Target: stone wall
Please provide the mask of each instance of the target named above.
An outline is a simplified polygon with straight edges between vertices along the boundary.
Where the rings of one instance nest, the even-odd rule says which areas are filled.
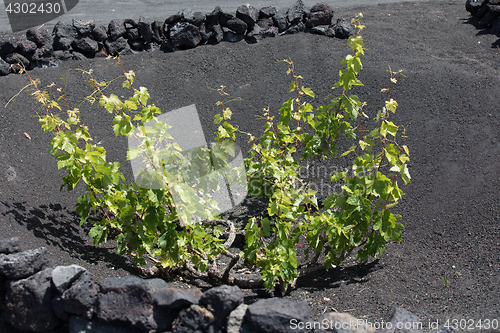
[[[377,333],[413,333],[418,331],[409,328],[421,321],[418,317],[402,308],[397,308],[386,323],[383,330],[344,313],[331,312],[314,321],[310,317],[311,309],[306,301],[296,303],[280,298],[261,299],[250,305],[246,305],[241,290],[235,286],[222,285],[203,292],[195,288],[182,290],[172,288],[162,279],[142,279],[134,277],[109,278],[100,283],[95,283],[86,269],[76,265],[51,267],[45,247],[21,252],[18,238],[0,241],[0,333],[38,332],[43,333],[152,333],[159,332],[186,333],[226,333],[310,332]],[[452,333],[452,331],[442,329],[434,333]]]
[[[265,7],[259,10],[247,4],[239,7],[235,14],[224,13],[219,6],[210,13],[195,12],[188,9],[167,18],[163,21],[150,22],[141,17],[138,21],[129,19],[111,21],[107,26],[97,25],[92,21],[73,20],[72,24],[58,22],[52,32],[34,28],[27,30],[26,35],[20,38],[8,37],[0,38],[0,76],[19,71],[17,63],[21,61],[26,69],[53,67],[66,60],[102,57],[119,54],[124,55],[142,51],[150,51],[158,49],[168,52],[192,48],[206,44],[216,44],[223,41],[236,42],[244,40],[248,43],[256,43],[265,38],[275,37],[280,35],[307,32],[325,35],[330,37],[345,38],[354,33],[354,29],[350,22],[341,18],[333,20],[334,12],[332,7],[325,3],[319,3],[309,9],[305,7],[303,1],[299,0],[286,11],[282,12],[271,6]]]
[[[471,22],[476,28],[481,29],[490,29],[490,33],[500,37],[500,0],[466,0],[466,9],[471,15]]]

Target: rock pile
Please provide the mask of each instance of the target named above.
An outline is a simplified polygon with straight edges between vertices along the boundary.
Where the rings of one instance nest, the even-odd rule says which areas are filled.
[[[52,32],[34,28],[27,30],[26,36],[18,39],[12,37],[0,38],[0,76],[19,71],[18,62],[22,62],[26,69],[53,67],[66,60],[76,60],[120,54],[124,55],[142,51],[150,51],[158,49],[168,52],[192,48],[206,44],[216,44],[222,41],[233,42],[244,40],[248,43],[256,43],[264,38],[301,32],[308,32],[325,35],[330,37],[345,38],[354,33],[354,28],[349,21],[339,18],[334,24],[333,19],[334,11],[327,3],[318,3],[309,9],[304,6],[303,1],[299,0],[284,13],[271,6],[265,7],[259,10],[247,4],[239,7],[235,14],[224,13],[218,5],[211,13],[204,14],[187,9],[169,17],[164,21],[156,21],[150,22],[142,17],[137,21],[132,19],[116,20],[109,22],[108,26],[97,25],[92,21],[73,20],[72,24],[59,22],[55,26]]]
[[[481,29],[491,29],[489,33],[496,35],[500,38],[500,0],[466,0],[466,10],[470,13],[472,17],[471,22],[476,28]]]
[[[250,305],[244,305],[242,292],[238,287],[225,285],[212,288],[202,293],[199,289],[172,289],[161,279],[140,279],[135,277],[109,278],[100,283],[94,282],[86,269],[76,265],[51,267],[45,247],[20,252],[19,238],[0,241],[0,332],[7,333],[33,332],[110,333],[172,332],[177,333],[207,332],[211,333],[226,332],[230,333],[309,332],[323,333],[330,332],[359,333],[414,333],[415,324],[420,322],[418,317],[402,308],[397,308],[383,328],[357,319],[348,314],[334,312],[325,314],[316,321],[310,320],[311,307],[304,301],[297,303],[278,298],[262,299]],[[451,333],[451,330],[441,330],[434,333]]]

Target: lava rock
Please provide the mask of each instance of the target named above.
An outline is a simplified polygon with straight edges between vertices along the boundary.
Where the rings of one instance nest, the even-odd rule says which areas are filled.
[[[266,6],[266,7],[261,8],[259,12],[259,19],[266,18],[270,18],[277,14],[277,9],[274,7],[270,6]]]
[[[79,38],[88,37],[92,36],[93,29],[95,28],[95,25],[93,21],[86,21],[73,19],[72,23],[77,33]]]
[[[72,316],[69,320],[69,332],[74,333],[137,333],[137,328],[132,327],[128,325],[117,323],[108,323],[102,322],[98,320],[90,320],[77,316]]]
[[[160,44],[162,43],[162,39],[164,38],[163,31],[163,25],[165,24],[160,21],[153,21],[153,24],[152,22],[151,27],[153,31],[153,35],[152,39],[156,42]]]
[[[8,38],[0,38],[0,55],[2,58],[9,54],[13,53],[17,46],[18,45],[16,40],[15,39],[11,37],[6,37]]]
[[[311,29],[311,33],[322,35],[324,35],[328,37],[332,37],[332,38],[336,36],[335,29],[331,27],[317,26],[312,28]]]
[[[293,24],[285,31],[280,34],[284,35],[289,34],[294,34],[299,33],[305,31],[306,26],[305,25],[304,23],[300,22],[296,24]]]
[[[189,307],[189,306],[194,304],[198,304],[202,295],[203,295],[201,291],[197,289],[192,289],[184,290],[169,288],[163,288],[165,289],[160,289],[155,293],[154,300],[155,306],[169,309],[174,310],[178,310]]]
[[[39,30],[35,28],[31,28],[26,31],[26,36],[29,41],[33,42],[38,46],[36,47],[40,47],[42,46],[47,42],[44,36]]]
[[[292,329],[291,320],[297,320],[297,322],[306,322],[309,318],[311,309],[305,300],[299,303],[295,303],[279,298],[271,298],[269,299],[263,299],[256,302],[249,306],[245,315],[245,320],[255,332],[277,333],[292,332],[300,332],[300,330]]]
[[[289,8],[286,14],[287,19],[290,24],[296,24],[303,21],[307,16],[308,12],[305,6],[302,1],[303,0],[298,0],[293,6]]]
[[[248,26],[244,21],[238,18],[228,14],[225,14],[219,21],[221,26],[224,27],[228,28],[233,31],[237,34],[239,35],[243,35],[246,33]]]
[[[481,7],[483,5],[483,1],[471,0],[467,0],[465,6],[467,11],[473,16],[475,16],[477,12]]]
[[[246,5],[239,6],[236,12],[236,17],[242,20],[246,23],[249,28],[253,27],[257,22],[259,18],[259,11],[247,3]]]
[[[279,12],[273,16],[273,21],[275,26],[278,27],[280,33],[287,30],[289,26],[288,22],[285,15]]]
[[[110,41],[110,39],[106,40],[104,44],[109,55],[116,55],[117,53],[121,53],[126,50],[131,48],[128,44],[126,39],[122,37],[120,37],[114,41]]]
[[[222,29],[224,34],[223,37],[223,41],[234,43],[241,41],[241,40],[245,39],[246,36],[243,34],[239,34],[230,29],[226,27],[223,27]]]
[[[89,57],[93,57],[99,50],[99,47],[98,42],[88,37],[84,37],[86,38],[80,38],[75,40],[72,44],[73,49]]]
[[[6,254],[0,254],[0,274],[5,276],[8,279],[14,280],[26,278],[48,267],[49,265],[48,253],[47,248],[42,247],[34,250],[29,250],[17,253],[5,255]],[[29,69],[29,61],[25,58],[18,54],[14,53],[11,57],[8,57],[7,62],[14,64],[18,62],[14,58],[19,58],[25,67]]]
[[[108,25],[108,37],[114,41],[125,35],[126,31],[125,24],[123,20],[112,20]]]
[[[490,32],[495,35],[499,37],[500,37],[500,16],[496,18],[496,19],[492,25],[492,27]]]
[[[347,20],[343,18],[339,18],[333,28],[334,28],[335,32],[335,36],[340,39],[348,38],[350,36],[354,36],[355,34],[355,29],[354,25]]]
[[[19,330],[24,330],[32,332],[48,332],[56,328],[60,323],[60,321],[52,310],[51,305],[52,299],[57,295],[57,291],[51,286],[51,268],[47,268],[37,273],[26,279],[16,281],[9,284],[6,297],[4,317],[6,321]]]
[[[479,21],[477,25],[477,28],[482,29],[487,29],[492,27],[494,22],[497,17],[498,16],[491,11],[488,11]]]
[[[172,333],[210,332],[220,332],[220,325],[212,312],[205,308],[197,305],[192,305],[190,308],[182,310],[179,315],[172,325]]]
[[[164,39],[160,47],[160,50],[166,53],[169,53],[177,51],[177,48],[175,48],[171,40],[169,39]]]
[[[190,9],[183,9],[179,14],[183,20],[189,23],[199,27],[204,22],[206,15],[200,12],[194,12]]]
[[[77,280],[72,283],[71,287],[67,289],[60,295],[54,298],[52,302],[52,306],[57,316],[63,319],[68,319],[71,314],[76,314],[88,319],[91,319],[94,312],[94,306],[98,297],[99,287],[92,281],[90,273],[86,270],[80,274]]]
[[[124,37],[129,40],[138,40],[140,37],[140,33],[138,28],[135,28],[131,27],[133,28],[128,28],[126,29],[126,33]]]
[[[55,268],[52,272],[52,279],[54,286],[61,295],[65,290],[71,286],[73,282],[77,280],[80,276],[82,274],[87,270],[81,266],[75,265],[69,266],[59,266]]]
[[[37,48],[37,45],[33,42],[26,39],[27,40],[22,40],[18,42],[17,52],[22,55],[26,57],[27,59],[31,59]]]
[[[92,32],[95,41],[101,42],[105,41],[108,37],[107,31],[105,27],[103,26],[95,26]]]
[[[20,241],[19,237],[14,237],[8,240],[0,240],[0,254],[7,254],[16,253],[20,251],[21,250],[20,245]]]
[[[169,16],[164,22],[165,25],[173,25],[182,20],[182,15],[180,14],[176,14]]]
[[[72,51],[72,60],[85,60],[88,58],[83,54],[81,53],[76,51]]]
[[[72,43],[76,40],[73,38],[59,37],[55,37],[53,44],[53,45],[54,50],[70,50]]]
[[[54,26],[53,33],[56,39],[57,38],[65,38],[72,39],[77,38],[78,34],[75,27],[71,24],[60,21]]]
[[[255,25],[253,28],[245,37],[246,42],[250,44],[254,44],[259,42],[262,38],[263,37],[262,34],[263,30],[259,25]]]
[[[389,321],[392,325],[392,327],[398,327],[398,333],[417,333],[417,331],[411,328],[416,327],[422,322],[419,317],[403,308],[396,308],[391,315]],[[411,327],[407,330],[406,327]],[[399,329],[400,326],[403,329]]]
[[[333,8],[329,5],[325,3],[318,3],[312,7],[310,11],[309,16],[307,23],[307,27],[311,28],[315,26],[322,25],[331,25],[334,12]]]
[[[190,23],[186,22],[177,22],[170,30],[170,39],[172,43],[175,48],[183,47],[188,48],[194,48],[200,43],[202,38],[199,29],[194,25]]]
[[[318,321],[320,323],[328,323],[322,326],[328,326],[328,328],[324,327],[321,329],[315,332],[319,333],[336,332],[346,332],[369,333],[375,333],[375,329],[362,321],[361,321],[349,314],[334,312],[330,312],[332,313],[327,313],[321,316]]]
[[[0,76],[5,76],[9,74],[10,70],[10,65],[1,58],[0,59]],[[2,278],[2,277],[0,274],[0,283]]]
[[[219,318],[226,318],[229,314],[232,311],[239,305],[243,303],[243,295],[240,289],[236,286],[221,285],[223,286],[214,287],[208,290],[202,295],[199,301],[199,305],[204,305],[214,312],[215,315]]]
[[[206,15],[206,23],[214,23],[218,22],[221,17],[223,13],[222,8],[221,10],[220,6],[216,6],[214,10],[211,13],[207,14]]]
[[[145,18],[141,17],[140,18],[138,24],[138,30],[139,28],[140,36],[143,38],[146,43],[150,43],[153,39],[154,34],[153,29],[150,22],[148,22]]]
[[[240,304],[237,308],[232,311],[229,316],[228,319],[226,327],[227,329],[227,333],[239,333],[241,332],[242,324],[244,317],[248,307],[248,305],[244,304]]]

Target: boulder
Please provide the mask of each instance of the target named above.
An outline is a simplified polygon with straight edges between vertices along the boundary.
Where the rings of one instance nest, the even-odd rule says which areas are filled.
[[[75,40],[72,44],[72,46],[74,50],[79,52],[90,57],[93,57],[95,53],[99,51],[99,47],[98,42],[88,37],[83,37],[85,38],[80,38]]]
[[[248,307],[248,305],[244,304],[240,304],[237,308],[232,311],[229,316],[228,319],[226,327],[227,329],[227,333],[239,333],[241,332],[242,324],[244,317]]]
[[[197,46],[201,41],[201,35],[199,29],[194,25],[190,23],[186,22],[177,22],[170,30],[170,39],[174,47],[177,48],[181,47],[186,48],[193,48]]]
[[[77,316],[72,316],[69,320],[69,333],[137,333],[137,329],[129,325],[117,323],[108,323],[102,322],[98,320],[91,320]]]
[[[115,55],[124,51],[130,48],[128,44],[126,39],[122,37],[120,37],[114,41],[110,41],[110,39],[106,40],[104,44],[109,55]]]
[[[224,285],[212,288],[203,293],[199,301],[199,305],[204,305],[210,310],[219,318],[226,318],[229,314],[232,311],[239,305],[243,303],[243,295],[240,289],[236,286]]]
[[[87,58],[86,56],[81,53],[76,51],[73,51],[71,52],[72,56],[72,60],[86,60]]]
[[[289,34],[294,34],[305,31],[306,27],[304,23],[300,22],[296,24],[293,24],[285,31],[280,34],[284,35]]]
[[[44,35],[37,29],[35,28],[31,28],[26,31],[26,37],[29,41],[33,42],[38,46],[36,47],[40,47],[42,46],[47,42]]]
[[[473,16],[475,16],[477,12],[481,7],[483,5],[483,1],[471,0],[467,0],[465,6],[467,11]]]
[[[91,319],[94,312],[94,306],[98,297],[99,287],[92,281],[90,273],[85,270],[79,276],[77,280],[71,283],[69,288],[65,290],[62,294],[54,298],[52,302],[52,306],[57,316],[63,319],[67,319],[74,314],[89,319]],[[53,275],[52,278],[54,280]]]
[[[271,6],[268,6],[261,8],[259,12],[259,19],[267,18],[271,18],[277,13],[277,9],[275,7]]]
[[[248,26],[244,21],[238,18],[228,14],[226,14],[221,17],[219,21],[221,26],[224,27],[228,28],[236,33],[236,34],[240,35],[244,35],[246,33]]]
[[[183,20],[194,25],[199,27],[204,22],[205,18],[205,14],[202,13],[198,11],[194,12],[190,9],[183,9],[179,14]]]
[[[339,18],[336,23],[333,27],[335,31],[335,36],[340,39],[348,38],[350,36],[354,36],[355,34],[355,28],[353,24],[349,21],[343,18]]]
[[[95,26],[92,32],[95,41],[101,42],[105,41],[108,37],[107,31],[105,27],[103,26]]]
[[[124,36],[124,37],[130,41],[131,40],[136,40],[140,39],[140,33],[138,28],[130,27],[132,28],[126,28],[126,32]]]
[[[57,291],[61,294],[73,284],[73,282],[77,280],[86,270],[86,269],[80,266],[76,265],[69,266],[57,266],[52,272],[52,278],[53,284]]]
[[[73,38],[59,37],[55,37],[53,44],[53,45],[54,50],[70,50],[72,43],[76,40]]]
[[[175,14],[168,17],[164,22],[165,25],[173,25],[182,20],[182,15],[178,13],[179,14]]]
[[[395,308],[390,317],[389,321],[392,325],[392,327],[398,327],[398,333],[417,333],[419,325],[422,323],[419,317],[403,308]],[[403,329],[399,329],[400,326]]]
[[[138,30],[139,28],[140,35],[142,38],[146,43],[150,43],[153,39],[154,34],[153,29],[151,23],[141,16],[138,23]]]
[[[221,17],[223,13],[222,8],[221,10],[220,6],[216,6],[214,10],[210,13],[206,14],[206,23],[214,23],[218,22]]]
[[[10,70],[10,65],[1,58],[0,59],[0,76],[5,76],[9,74]],[[0,274],[0,283],[2,279]]]
[[[488,11],[479,21],[477,25],[477,28],[482,29],[487,29],[492,27],[495,20],[498,16],[491,11]]]
[[[246,23],[249,28],[253,27],[257,22],[259,18],[259,11],[247,3],[246,5],[239,6],[236,12],[236,17],[242,20]]]
[[[5,310],[4,315],[5,320],[17,329],[33,332],[48,332],[56,328],[60,323],[60,321],[52,310],[51,305],[52,299],[57,295],[57,291],[53,288],[51,280],[52,268],[47,268],[27,278],[10,283],[7,289],[7,293],[4,306]]]
[[[17,42],[14,38],[10,37],[3,37],[5,38],[0,38],[0,57],[4,58],[5,56],[14,52],[14,51],[17,47]]]
[[[220,332],[220,325],[217,319],[212,312],[205,308],[197,305],[192,305],[190,308],[182,310],[177,318],[172,325],[172,333],[182,333],[205,332]]]
[[[76,28],[71,24],[62,22],[63,21],[59,21],[54,27],[53,30],[53,34],[55,38],[64,38],[73,39],[77,37],[78,35]]]
[[[108,35],[111,40],[116,40],[125,35],[126,31],[125,24],[123,20],[112,20],[108,25]]]
[[[245,39],[246,36],[243,34],[239,34],[230,29],[226,27],[224,27],[222,28],[223,32],[223,40],[227,42],[234,43],[238,42],[244,39]]]
[[[167,288],[163,288],[158,290],[155,294],[154,299],[154,319],[158,326],[157,329],[159,331],[172,330],[172,324],[178,316],[180,311],[193,305],[197,305],[202,294],[200,290],[194,289],[183,290]]]
[[[6,254],[0,254],[0,275],[4,275],[7,279],[14,280],[26,278],[48,267],[49,265],[49,261],[47,253],[47,248],[43,247],[33,250],[29,250],[17,253],[5,255]],[[30,62],[19,54],[14,53],[11,57],[8,57],[7,62],[13,64],[17,63],[16,57],[21,60],[26,68],[29,68]]]
[[[289,8],[286,14],[287,21],[291,24],[296,24],[303,21],[307,16],[308,12],[305,6],[302,1],[303,0],[298,0],[293,6]]]
[[[311,28],[315,26],[322,25],[331,25],[334,12],[333,8],[329,5],[325,3],[318,3],[312,7],[310,11],[309,16],[307,23],[307,27]]]
[[[496,18],[492,25],[491,31],[490,32],[495,35],[499,37],[500,37],[500,16]]]
[[[153,34],[152,39],[156,42],[160,44],[162,43],[162,39],[164,38],[163,31],[163,25],[165,24],[160,21],[153,21],[153,22],[151,25],[152,31],[153,29]]]
[[[289,25],[285,15],[279,12],[273,16],[273,21],[275,26],[278,27],[280,33],[288,29]]]
[[[279,298],[272,298],[268,299],[262,299],[249,306],[245,315],[245,321],[254,332],[270,333],[299,332],[301,330],[292,329],[291,321],[295,320],[298,322],[306,322],[309,318],[311,310],[310,306],[304,301],[296,303]]]
[[[95,26],[94,22],[90,20],[89,21],[79,20],[73,19],[72,22],[75,29],[78,35],[78,38],[91,37],[92,35],[93,30]]]
[[[16,253],[20,251],[21,250],[19,237],[14,237],[8,240],[0,240],[0,254],[7,254]]]
[[[317,322],[322,323],[323,328],[315,332],[319,333],[336,332],[345,332],[368,333],[375,333],[375,329],[363,321],[361,321],[349,314],[334,312],[323,314]]]
[[[18,41],[18,43],[17,52],[25,57],[30,60],[35,52],[37,48],[37,45],[33,42],[26,39],[25,39]]]
[[[96,314],[99,319],[106,322],[118,322],[130,325],[140,330],[149,330],[156,329],[157,325],[153,316],[153,307],[154,293],[159,289],[168,287],[165,281],[158,279],[144,280],[132,277],[125,278],[108,278],[100,285],[100,293],[97,300],[96,307]]]

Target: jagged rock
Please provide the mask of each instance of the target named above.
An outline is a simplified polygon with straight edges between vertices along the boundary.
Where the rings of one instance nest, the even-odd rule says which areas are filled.
[[[497,17],[493,24],[490,32],[495,35],[499,37],[500,37],[500,16],[498,17]]]
[[[205,18],[205,14],[202,13],[198,11],[194,12],[190,9],[183,9],[179,14],[183,20],[194,25],[199,27],[204,22]]]
[[[160,44],[162,43],[162,40],[164,36],[163,33],[163,25],[165,24],[160,21],[153,21],[153,24],[152,22],[151,27],[153,31],[153,35],[152,39],[156,42]]]
[[[305,31],[306,26],[305,25],[304,23],[300,22],[296,24],[293,24],[285,31],[280,34],[284,35],[289,34],[294,34]]]
[[[146,43],[150,43],[153,39],[154,33],[151,24],[145,18],[141,17],[140,18],[138,23],[138,27],[140,34],[140,35],[144,40]]]
[[[103,26],[95,26],[92,32],[95,41],[101,42],[105,41],[108,37],[108,35],[105,27]]]
[[[192,305],[190,308],[182,310],[177,318],[172,325],[172,333],[182,333],[205,332],[220,332],[220,325],[212,312],[205,308],[197,305]]]
[[[258,43],[262,38],[263,36],[263,30],[259,25],[255,25],[251,31],[245,36],[245,40],[250,44]]]
[[[113,20],[109,23],[108,28],[108,35],[111,40],[116,40],[125,35],[126,31],[125,24],[123,20]]]
[[[13,53],[14,51],[17,47],[17,42],[14,38],[10,37],[6,37],[8,38],[0,38],[0,57],[4,57],[9,54]]]
[[[0,254],[7,254],[16,253],[20,251],[21,250],[20,245],[20,241],[19,237],[14,237],[8,240],[0,240]]]
[[[159,289],[169,287],[164,281],[159,279],[143,280],[137,278],[130,277],[126,278],[108,278],[101,284],[100,293],[96,305],[96,313],[98,318],[106,322],[113,322],[115,321],[129,324],[141,330],[147,330],[156,329],[157,325],[153,316],[153,305],[154,293]]]
[[[72,59],[75,60],[86,60],[87,58],[86,56],[81,53],[76,51],[72,51]]]
[[[494,22],[497,17],[498,16],[491,11],[488,11],[479,21],[477,25],[477,28],[482,29],[492,28]]]
[[[160,289],[155,293],[154,300],[155,306],[175,310],[179,310],[183,308],[186,308],[193,304],[198,304],[201,297],[203,295],[201,291],[197,289],[190,289],[184,290],[169,288],[163,288],[165,289]]]
[[[274,23],[272,18],[261,18],[256,24],[264,30],[270,29],[269,28],[274,26]]]
[[[21,70],[21,68],[18,63],[21,62],[24,68],[27,69],[31,68],[31,63],[27,58],[22,55],[18,53],[12,53],[14,54],[7,55],[5,59],[7,63],[11,64],[10,68],[12,72],[17,73]],[[2,273],[3,269],[3,265],[4,261],[3,262],[2,256],[6,256],[0,254],[0,275],[2,274],[6,276],[9,280],[13,278],[8,277],[6,273]],[[25,275],[19,278],[29,277],[27,276],[32,275],[27,271]],[[25,266],[29,266],[28,265],[24,265],[24,269],[28,270],[30,269]],[[9,269],[13,270],[16,268],[12,267]],[[13,254],[9,255],[7,256],[13,256]],[[13,266],[16,264],[14,263],[11,265]]]
[[[73,25],[59,21],[54,27],[53,31],[53,35],[57,38],[65,38],[72,39],[76,38],[78,34],[77,33],[76,29]]]
[[[95,25],[93,21],[87,21],[72,19],[73,27],[75,28],[79,38],[92,36],[92,32],[95,27]]]
[[[110,41],[109,39],[104,42],[104,46],[105,46],[108,53],[108,54],[113,55],[117,55],[115,54],[120,53],[125,50],[130,48],[128,44],[126,39],[122,37],[120,37],[114,41]]]
[[[27,40],[22,40],[18,41],[18,43],[17,52],[25,57],[30,60],[37,48],[37,45],[33,42],[26,39]]]
[[[318,3],[312,7],[310,11],[308,20],[307,25],[309,28],[320,25],[331,25],[334,12],[333,8],[329,5],[325,3]]]
[[[350,36],[354,36],[355,34],[355,29],[352,23],[349,21],[343,18],[339,18],[334,26],[335,34],[336,37],[342,39],[347,38]]]
[[[164,52],[169,53],[177,51],[177,50],[174,46],[171,40],[169,39],[164,39],[160,47],[160,50]]]
[[[128,28],[138,28],[138,22],[134,21],[136,20],[130,19],[127,19],[123,20],[126,30]]]
[[[496,16],[500,15],[500,1],[496,0],[490,0],[490,1],[487,5],[488,8],[490,12]]]
[[[233,310],[239,305],[243,303],[243,295],[240,289],[236,286],[221,285],[223,286],[214,287],[208,290],[202,295],[198,304],[207,306],[218,318],[226,318],[232,310]]]
[[[91,319],[94,312],[94,306],[97,299],[99,290],[98,286],[92,281],[90,273],[86,270],[81,273],[76,281],[72,282],[71,286],[60,295],[54,298],[52,302],[52,306],[57,316],[63,319],[68,319],[70,314],[74,314],[79,315],[88,319]]]
[[[263,299],[256,302],[249,306],[245,315],[245,321],[251,329],[255,332],[269,333],[300,332],[300,330],[292,329],[290,324],[292,319],[298,320],[296,322],[306,322],[309,318],[311,309],[305,300],[299,303],[294,303],[290,301],[279,298],[271,298],[269,299]]]
[[[227,333],[240,333],[242,327],[242,323],[246,312],[248,307],[249,306],[245,304],[241,304],[229,314],[227,325]]]
[[[231,43],[235,43],[245,39],[245,35],[243,34],[239,34],[230,29],[226,27],[223,27],[222,29],[224,34],[223,41],[229,42]]]
[[[7,279],[16,280],[25,278],[36,273],[49,266],[49,261],[47,253],[47,248],[43,247],[33,250],[29,250],[17,253],[6,255],[4,254],[0,254],[0,275],[4,275]],[[5,60],[11,64],[18,63],[14,58],[17,55],[27,69],[29,66],[29,61],[23,57],[17,54],[13,54],[13,56]],[[13,62],[9,62],[10,59]]]
[[[73,38],[59,37],[55,37],[53,44],[54,51],[55,50],[70,50],[71,48],[71,46],[75,39]]]
[[[259,19],[266,18],[270,18],[274,16],[277,12],[277,9],[274,7],[270,6],[266,6],[266,7],[261,8],[259,12]]]
[[[177,48],[181,47],[192,48],[196,47],[201,41],[201,35],[199,29],[194,25],[190,23],[186,22],[177,22],[170,30],[170,39],[173,45]]]
[[[10,65],[1,58],[0,59],[0,76],[5,76],[9,74],[10,69]],[[0,274],[0,282],[2,282],[2,277]]]
[[[57,266],[52,272],[52,279],[55,289],[61,294],[68,288],[87,270],[81,266],[75,265],[71,265],[69,266]]]
[[[57,60],[60,61],[64,61],[69,60],[73,58],[73,55],[68,51],[57,50],[53,52],[52,57]]]
[[[279,12],[273,16],[273,21],[275,26],[278,27],[280,33],[288,29],[289,25],[285,15]]]
[[[207,14],[206,15],[206,23],[214,23],[218,22],[221,17],[223,13],[222,8],[221,10],[220,6],[216,6],[214,10],[211,13]]]
[[[375,329],[371,327],[362,321],[360,321],[356,318],[349,314],[334,312],[323,314],[319,319],[318,322],[323,324],[320,330],[314,332],[321,333],[333,332],[358,333],[375,333]]]
[[[217,44],[223,40],[224,36],[224,32],[222,28],[219,24],[216,24],[212,26],[211,30],[213,33],[211,37],[209,38],[208,42],[212,44]]]
[[[140,37],[140,33],[138,28],[127,28],[126,31],[126,33],[124,37],[129,40],[138,40]]]
[[[6,321],[19,330],[24,330],[32,332],[49,332],[59,325],[60,321],[51,308],[51,302],[58,292],[51,286],[51,268],[47,268],[26,279],[16,281],[9,284],[6,297],[4,317]]]
[[[389,321],[394,328],[398,328],[397,333],[418,333],[418,331],[412,328],[418,328],[421,321],[419,317],[403,308],[396,308],[391,315]],[[399,329],[400,326],[403,329]]]
[[[43,46],[46,42],[46,40],[45,38],[39,30],[35,28],[31,28],[26,31],[26,36],[29,41],[33,42],[39,47]]]
[[[248,4],[238,7],[238,8],[236,12],[236,17],[242,20],[246,23],[249,28],[253,27],[257,22],[259,18],[259,11],[252,6]]]
[[[173,25],[182,20],[182,15],[180,14],[176,14],[169,16],[164,22],[165,25]]]
[[[158,326],[157,331],[171,330],[173,321],[177,318],[179,313],[181,310],[197,304],[202,294],[199,290],[195,289],[183,290],[167,288],[160,289],[155,293],[154,300],[154,318]]]
[[[117,323],[108,323],[102,322],[98,320],[90,320],[77,316],[72,316],[69,320],[69,333],[137,333],[137,328],[132,327],[128,325]]]
[[[95,53],[99,51],[99,47],[98,42],[88,37],[83,37],[85,38],[80,38],[75,40],[72,44],[73,49],[88,56],[93,57]]]
[[[471,0],[467,0],[466,3],[466,10],[473,16],[475,16],[477,12],[481,7],[483,3],[483,1]]]
[[[301,22],[307,17],[308,13],[308,12],[305,6],[302,1],[303,0],[298,0],[293,6],[289,8],[286,14],[287,21],[291,24],[295,24]]]
[[[144,49],[145,45],[144,41],[141,39],[130,40],[129,38],[128,43],[129,45],[132,50],[136,51],[140,51]]]
[[[99,47],[99,51],[93,56],[97,58],[102,57],[107,57],[108,55],[106,51],[106,49],[103,43],[100,42],[98,43]]]
[[[219,21],[221,26],[224,27],[228,28],[233,31],[237,34],[239,35],[243,35],[246,33],[248,26],[244,21],[231,15],[226,14],[223,18],[222,16]]]

